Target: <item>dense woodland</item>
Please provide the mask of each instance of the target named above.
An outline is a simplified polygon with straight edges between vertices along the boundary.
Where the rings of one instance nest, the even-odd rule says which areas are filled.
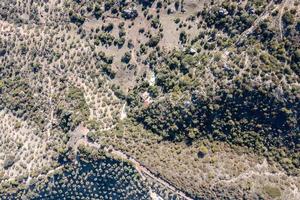
[[[65,164],[64,169],[58,170],[44,182],[32,182],[25,193],[24,190],[20,190],[11,194],[1,194],[2,199],[18,199],[22,198],[37,199],[93,199],[149,199],[145,184],[136,173],[133,167],[127,163],[119,161],[109,157],[105,156],[105,154],[88,149],[81,148],[78,157],[79,162],[75,164],[67,158],[63,158]],[[130,189],[131,193],[126,192]]]

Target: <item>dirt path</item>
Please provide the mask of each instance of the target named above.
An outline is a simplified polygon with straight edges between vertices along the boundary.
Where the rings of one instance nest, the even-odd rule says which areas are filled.
[[[131,56],[134,64],[138,66],[139,65],[137,61],[136,55],[136,51],[133,49],[131,52]]]
[[[188,200],[192,200],[193,199],[185,195],[185,193],[181,191],[172,185],[170,183],[155,175],[148,169],[144,166],[137,160],[121,151],[117,150],[110,146],[110,147],[105,149],[105,151],[113,155],[122,158],[120,159],[129,160],[134,165],[136,169],[142,176],[142,177],[147,176],[153,179],[166,187],[184,199]],[[85,144],[93,146],[88,142]],[[97,144],[96,147],[98,148]]]
[[[48,99],[49,103],[50,111],[50,116],[49,123],[47,125],[47,134],[48,138],[50,138],[52,127],[54,112],[53,104],[52,101],[52,97],[54,92],[53,90],[52,81],[50,77],[48,75],[48,83],[49,91],[50,89],[48,96],[49,94],[49,101]]]
[[[124,103],[122,108],[121,111],[120,116],[120,120],[122,120],[126,118],[127,117],[126,108],[126,103]]]
[[[266,7],[263,13],[253,22],[252,26],[243,32],[238,39],[236,43],[237,44],[239,43],[255,30],[260,23],[262,21],[268,17],[270,13],[269,10],[269,9],[274,3],[275,2],[271,1],[270,2]]]
[[[144,180],[146,175],[147,176],[153,179],[163,185],[167,188],[175,193],[182,198],[186,200],[192,200],[192,198],[188,197],[185,193],[174,186],[172,184],[161,178],[152,173],[149,169],[142,165],[139,161],[125,153],[119,150],[114,149],[112,146],[107,147],[109,148],[104,148],[104,151],[123,160],[127,160],[131,162]],[[97,149],[101,149],[101,145],[99,143],[95,143],[89,142],[86,137],[79,139],[76,144],[83,144],[90,147]]]
[[[283,0],[283,2],[280,8],[279,15],[279,23],[280,35],[281,41],[283,38],[283,31],[282,18],[284,10],[285,7],[288,2],[288,0]]]

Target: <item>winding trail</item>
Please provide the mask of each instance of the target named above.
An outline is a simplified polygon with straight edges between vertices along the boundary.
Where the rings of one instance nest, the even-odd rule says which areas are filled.
[[[236,44],[238,44],[249,35],[255,30],[260,23],[261,22],[268,17],[270,13],[269,11],[270,7],[274,4],[273,0],[266,6],[266,7],[264,11],[253,23],[251,27],[250,27],[242,33],[241,34],[238,39],[237,38]]]
[[[283,40],[283,34],[284,36],[283,32],[283,28],[282,19],[284,11],[284,9],[287,4],[288,2],[289,4],[288,0],[283,0],[283,2],[280,9],[279,14],[279,22],[280,36],[281,40]]]
[[[109,149],[105,149],[105,151],[119,157],[123,159],[128,160],[133,163],[138,172],[142,173],[142,177],[146,175],[147,176],[158,182],[166,187],[181,197],[187,200],[191,200],[193,199],[187,196],[186,195],[186,194],[175,187],[165,180],[155,175],[148,169],[144,166],[138,161],[132,157],[122,152],[123,151],[116,150],[112,147],[109,147]]]

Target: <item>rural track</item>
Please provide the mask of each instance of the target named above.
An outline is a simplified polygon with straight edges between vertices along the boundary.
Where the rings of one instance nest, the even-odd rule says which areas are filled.
[[[274,1],[272,0],[266,7],[263,13],[253,22],[252,26],[247,29],[243,32],[241,34],[237,40],[235,44],[240,44],[241,42],[242,41],[255,30],[260,23],[270,15],[270,11],[269,10],[272,5],[274,5]]]
[[[188,200],[193,200],[192,198],[188,196],[181,190],[177,188],[169,182],[151,172],[149,169],[140,162],[131,156],[119,150],[114,149],[112,146],[111,146],[104,148],[104,151],[123,160],[127,160],[131,162],[134,166],[143,179],[145,179],[145,176],[149,177],[154,180],[165,186],[167,188],[179,196],[183,199]],[[88,141],[86,137],[83,137],[77,141],[77,144],[83,144],[90,147],[97,149],[102,149],[101,145],[98,143],[93,143]]]

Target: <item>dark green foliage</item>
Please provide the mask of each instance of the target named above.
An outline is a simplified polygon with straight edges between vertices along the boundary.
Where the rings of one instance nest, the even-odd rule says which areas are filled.
[[[13,165],[15,161],[15,156],[13,155],[7,155],[4,161],[3,166],[4,169],[7,169]]]
[[[6,53],[6,49],[2,48],[0,48],[0,57],[5,55]]]
[[[177,24],[180,22],[180,18],[177,18],[173,21]]]
[[[112,45],[115,38],[114,36],[108,33],[104,32],[102,33],[98,36],[98,40],[100,41],[102,45],[110,45],[108,46]]]
[[[148,7],[149,5],[149,7],[153,4],[154,0],[138,0],[139,3],[146,7]]]
[[[273,68],[276,64],[276,62],[270,62],[275,60],[276,57],[279,61],[283,63],[287,62],[290,63],[292,70],[299,75],[299,63],[297,59],[297,52],[300,47],[300,43],[298,41],[300,37],[300,32],[297,32],[295,22],[294,24],[295,26],[291,25],[283,29],[285,40],[281,41],[276,37],[277,31],[272,28],[272,21],[263,21],[260,25],[254,32],[250,37],[256,40],[263,44],[263,45],[267,50],[270,55],[264,54],[262,55],[263,61],[269,66]],[[280,73],[286,73],[285,71]]]
[[[84,17],[72,11],[69,13],[70,19],[71,22],[77,24],[75,25],[81,26],[85,21]]]
[[[124,28],[120,28],[119,35],[120,38],[124,37],[126,34],[126,32]]]
[[[89,115],[89,109],[87,104],[86,103],[83,92],[78,88],[75,87],[71,87],[66,95],[66,105],[68,106],[63,106],[58,109],[57,114],[58,115],[60,120],[59,124],[62,129],[66,132],[70,130],[72,130],[76,127],[82,122],[87,120]]]
[[[160,40],[160,37],[158,36],[154,36],[150,38],[147,44],[149,45],[147,46],[153,47],[157,46]]]
[[[110,10],[113,6],[115,2],[115,0],[108,0],[106,1],[105,1],[104,5],[105,11],[106,11]]]
[[[59,125],[61,129],[65,132],[67,132],[71,130],[72,126],[72,118],[71,120],[72,114],[70,112],[62,110],[63,111],[59,111],[58,115],[60,115],[60,121]]]
[[[106,54],[104,52],[100,51],[97,56],[98,63],[96,63],[100,65],[102,61],[103,62],[107,64],[112,64],[113,60],[113,56],[106,56]],[[98,65],[97,67],[99,67]]]
[[[111,32],[112,31],[114,27],[113,23],[109,23],[109,24],[105,26],[105,25],[102,27],[103,31],[107,32]]]
[[[243,8],[239,7],[237,7],[235,3],[229,4],[231,3],[225,3],[221,6],[217,6],[212,9],[208,10],[204,10],[202,13],[202,17],[203,15],[205,21],[209,27],[213,26],[216,28],[225,32],[231,36],[233,36],[240,33],[244,31],[251,26],[257,16],[257,15],[253,14],[249,14],[249,12]]]
[[[127,52],[122,56],[121,61],[125,63],[129,63],[131,59],[131,53],[129,52]]]
[[[32,72],[36,73],[41,69],[40,64],[36,63],[31,63]]]
[[[102,69],[101,67],[102,72],[108,76],[109,78],[113,79],[115,77],[116,73],[112,68],[112,66],[108,64],[103,64],[101,65]]]
[[[185,31],[182,31],[179,36],[179,40],[180,40],[182,44],[183,42],[183,44],[187,42],[187,35]]]
[[[101,10],[100,5],[96,5],[94,9],[94,15],[96,19],[99,19],[102,15],[103,11]]]
[[[151,26],[156,29],[160,26],[160,23],[159,18],[155,17],[157,18],[152,19],[151,22]]]
[[[232,92],[222,91],[217,95],[219,99],[213,100],[213,96],[206,100],[199,96],[196,91],[191,92],[191,96],[178,101],[168,98],[158,102],[154,103],[149,107],[141,110],[135,114],[137,121],[143,123],[145,127],[156,133],[161,135],[167,139],[175,140],[202,138],[214,139],[252,148],[258,153],[265,153],[266,149],[272,150],[274,148],[284,148],[289,150],[290,156],[296,158],[296,151],[299,147],[300,107],[299,99],[283,101],[277,99],[260,90],[250,90],[246,87],[241,87]],[[192,138],[190,136],[190,129],[197,131]]]
[[[160,1],[158,1],[156,5],[157,10],[158,9],[162,8],[162,2]]]
[[[0,95],[0,109],[8,108],[16,116],[25,119],[29,118],[35,122],[38,126],[42,126],[45,122],[45,115],[47,110],[46,106],[43,102],[43,99],[34,96],[34,90],[27,82],[25,78],[23,78],[19,75],[11,78],[7,78],[8,74],[5,73],[9,70],[9,67],[4,69],[7,71],[1,71],[3,80],[2,81],[2,87],[1,89],[2,95]],[[35,114],[38,110],[41,111],[40,114]]]
[[[174,51],[162,57],[164,57],[159,66],[155,68],[156,80],[156,84],[161,90],[154,89],[157,92],[152,92],[154,88],[142,83],[128,97],[128,103],[132,108],[131,116],[144,125],[144,127],[162,136],[166,139],[178,141],[183,140],[193,141],[205,138],[212,140],[224,141],[230,144],[243,146],[251,149],[258,153],[266,155],[270,158],[279,161],[287,169],[293,169],[299,167],[297,149],[299,148],[300,130],[300,101],[295,91],[286,91],[278,97],[268,88],[261,86],[252,86],[246,78],[232,82],[230,89],[226,86],[220,85],[220,90],[215,93],[207,93],[208,96],[202,96],[202,93],[197,88],[199,83],[191,72],[198,71],[198,75],[201,74],[201,66],[197,66],[197,63],[204,58],[202,55],[196,56],[190,53],[189,48],[185,51]],[[261,63],[265,63],[264,67],[269,66],[268,70],[283,70],[276,67],[276,59],[269,54],[260,54]],[[142,102],[140,95],[145,91],[149,92],[152,97],[160,96],[148,107],[144,107],[138,102]],[[213,74],[220,80],[227,78],[231,79],[232,71],[223,69],[220,74]],[[288,154],[289,164],[285,164],[287,160],[276,152],[281,149]],[[294,60],[298,59],[297,53],[292,53]],[[279,73],[292,73],[286,68],[285,71]],[[263,41],[270,45],[271,41]]]
[[[297,49],[294,54],[294,57],[296,62],[300,62],[300,49]]]
[[[125,43],[126,39],[125,41],[125,38],[119,38],[114,41],[114,45],[119,46],[117,47],[122,48]]]
[[[82,148],[84,149],[80,149],[81,153],[77,164],[71,163],[64,166],[63,170],[48,178],[48,180],[44,183],[39,181],[31,183],[30,188],[17,191],[12,191],[12,193],[7,192],[4,194],[0,192],[1,199],[5,200],[18,199],[30,199],[34,200],[57,199],[120,199],[145,200],[150,199],[147,188],[133,167],[126,163],[113,159],[93,150]]]
[[[287,26],[293,24],[295,20],[294,16],[291,11],[287,11],[289,12],[284,13],[282,17],[282,19],[285,25]]]
[[[112,88],[113,91],[116,96],[120,99],[125,100],[126,98],[126,94],[125,96],[124,92],[120,87],[120,86],[113,85]]]
[[[145,123],[150,126],[153,131],[158,133],[162,133],[169,137],[174,139],[189,134],[187,129],[197,127],[200,135],[208,131],[218,139],[223,140],[231,134],[237,134],[236,131],[253,131],[256,133],[261,133],[264,138],[266,136],[263,129],[267,132],[271,129],[274,137],[281,141],[274,142],[266,141],[269,145],[277,145],[281,144],[291,148],[295,147],[297,129],[299,128],[299,102],[290,100],[286,103],[277,100],[259,91],[249,91],[245,88],[242,89],[234,91],[231,95],[221,91],[218,101],[204,101],[195,94],[191,96],[191,100],[187,102],[174,102],[170,99],[153,105],[149,108],[143,111],[141,120],[148,119]],[[252,145],[253,143],[240,140],[247,145]],[[229,139],[234,139],[231,135]],[[161,125],[157,122],[162,121]],[[237,130],[238,127],[242,130]]]
[[[180,1],[178,0],[176,0],[175,3],[175,9],[178,10],[180,5]]]
[[[203,158],[208,154],[208,151],[207,147],[202,144],[199,148],[198,157]]]

